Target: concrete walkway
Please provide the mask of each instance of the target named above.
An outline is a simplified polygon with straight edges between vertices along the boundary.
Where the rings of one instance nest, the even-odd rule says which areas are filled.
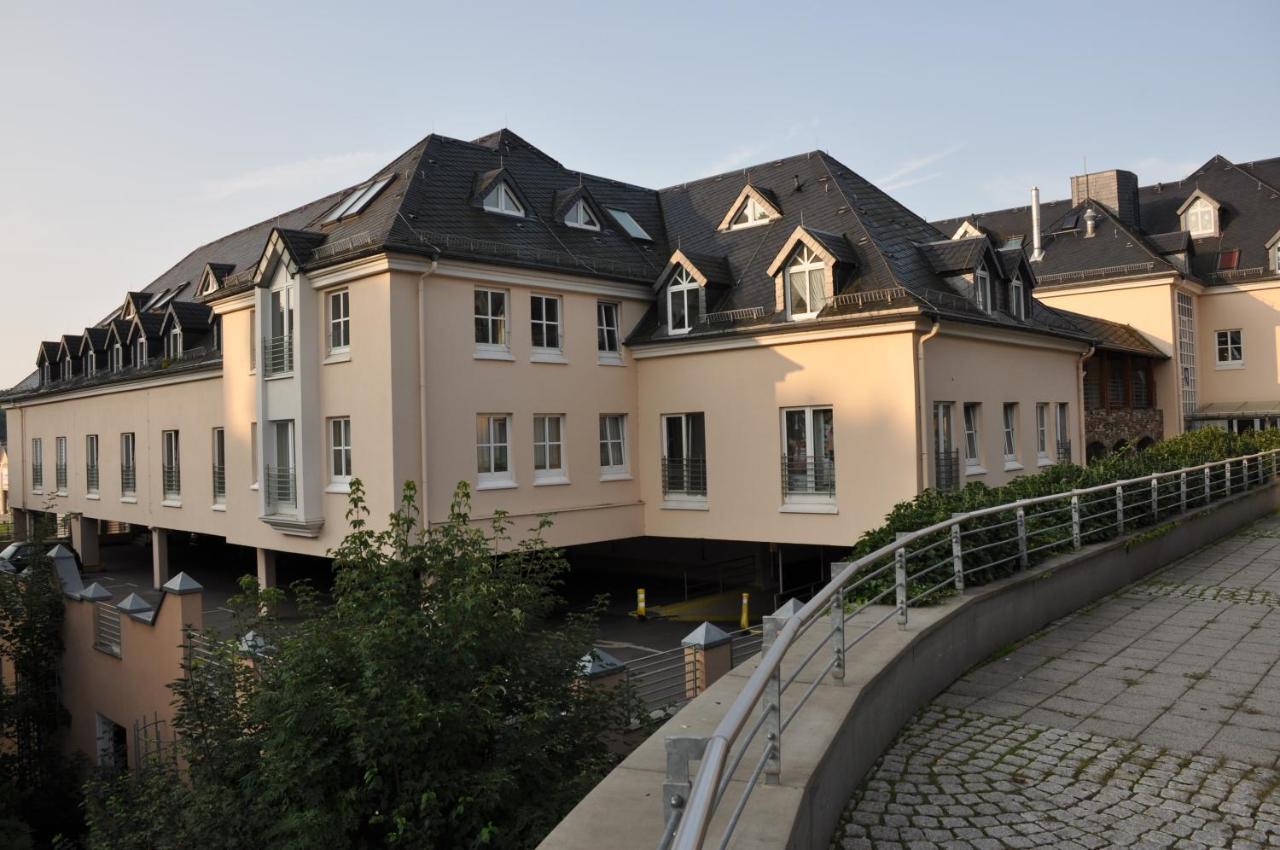
[[[909,724],[851,800],[832,848],[1243,847],[1280,846],[1280,545],[1280,517],[1271,516],[1180,561],[1151,578],[1059,622],[962,677]]]

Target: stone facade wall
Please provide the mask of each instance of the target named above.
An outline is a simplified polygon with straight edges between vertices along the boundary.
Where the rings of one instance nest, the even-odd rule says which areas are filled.
[[[1100,443],[1110,451],[1121,439],[1130,445],[1135,445],[1145,437],[1157,442],[1163,435],[1163,412],[1158,409],[1100,408],[1086,411],[1086,444]]]

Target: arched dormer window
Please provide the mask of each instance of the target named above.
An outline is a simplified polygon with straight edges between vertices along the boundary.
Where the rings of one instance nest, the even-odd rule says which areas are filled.
[[[579,199],[572,205],[565,218],[565,224],[571,227],[596,231],[600,231],[600,224],[584,200]]]
[[[112,347],[110,355],[110,370],[117,373],[123,370],[124,357],[123,356],[123,346],[118,339]]]
[[[1024,288],[1023,283],[1019,274],[1015,274],[1010,282],[1010,314],[1021,320],[1026,320],[1026,303],[1024,297]]]
[[[990,313],[992,309],[992,297],[990,275],[986,268],[985,264],[979,264],[975,270],[974,287],[974,296],[977,306],[985,312]]]
[[[137,367],[145,366],[148,358],[147,351],[147,342],[145,337],[140,335],[135,343],[134,362]]]
[[[699,283],[685,267],[681,266],[676,269],[667,289],[667,308],[669,333],[688,333],[697,323],[699,318],[701,290]]]
[[[169,332],[165,341],[165,356],[170,360],[176,360],[181,358],[183,353],[183,338],[181,329],[175,325]]]
[[[484,197],[483,207],[486,211],[519,217],[524,217],[525,213],[523,207],[509,188],[506,183],[500,182]]]
[[[1201,197],[1196,199],[1186,210],[1183,214],[1183,229],[1187,230],[1193,238],[1214,235],[1218,229],[1216,217],[1217,211],[1213,204],[1205,198]]]
[[[807,246],[802,244],[786,268],[786,307],[789,318],[795,320],[815,317],[825,305],[826,275],[826,265],[822,258]]]

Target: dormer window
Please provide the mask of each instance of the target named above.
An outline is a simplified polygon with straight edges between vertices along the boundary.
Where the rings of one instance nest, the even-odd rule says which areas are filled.
[[[565,218],[565,224],[571,227],[596,231],[600,231],[600,225],[584,200],[580,199],[573,204]]]
[[[113,346],[110,353],[110,368],[113,373],[121,372],[123,368],[123,346],[118,340]]]
[[[764,207],[753,197],[748,197],[736,216],[731,220],[730,229],[736,229],[766,223],[770,220],[771,216],[769,211]]]
[[[793,320],[812,318],[818,314],[825,304],[826,277],[826,263],[806,245],[801,245],[786,270],[786,307],[789,318]]]
[[[483,207],[486,211],[519,217],[524,217],[525,213],[524,209],[506,183],[499,182],[483,199]]]
[[[95,375],[97,371],[96,354],[92,349],[88,354],[86,362],[87,366],[86,373],[89,377]]]
[[[1185,212],[1183,216],[1183,229],[1188,231],[1194,237],[1211,236],[1217,232],[1216,210],[1213,204],[1204,198],[1197,198]]]
[[[697,281],[687,269],[682,266],[676,269],[667,291],[667,302],[670,333],[686,333],[692,330],[698,321],[700,304],[700,286]]]
[[[176,360],[181,358],[183,353],[183,338],[181,329],[175,326],[166,336],[165,345],[165,356],[170,360]]]
[[[51,364],[46,360],[41,366],[41,381],[42,385],[48,385],[52,383],[52,375]]]
[[[145,337],[140,336],[135,343],[135,347],[134,362],[137,367],[145,366],[148,358],[147,353],[147,342]]]
[[[1013,316],[1021,320],[1026,320],[1026,314],[1024,296],[1024,287],[1019,275],[1015,275],[1010,282],[1010,311]]]
[[[63,360],[61,364],[61,380],[69,380],[73,374],[73,368],[70,360]]]
[[[979,265],[975,271],[974,290],[974,296],[977,306],[985,312],[990,313],[992,309],[991,286],[990,276],[985,265]]]

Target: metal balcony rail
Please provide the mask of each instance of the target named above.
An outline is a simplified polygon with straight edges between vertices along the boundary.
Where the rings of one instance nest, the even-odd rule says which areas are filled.
[[[1070,440],[1062,440],[1057,442],[1057,459],[1058,463],[1072,463],[1072,444]]]
[[[215,504],[221,504],[225,502],[226,492],[225,466],[220,464],[214,464],[212,467],[212,480],[213,498]]]
[[[834,458],[805,456],[785,456],[781,458],[782,470],[782,490],[784,499],[791,496],[802,495],[835,497],[835,469]]]
[[[1277,479],[1279,449],[1266,452],[975,510],[899,536],[895,541],[849,563],[833,565],[834,578],[793,614],[785,607],[763,621],[762,658],[710,736],[667,738],[667,776],[663,788],[665,830],[658,848],[680,850],[726,846],[762,776],[766,785],[779,783],[787,730],[822,682],[843,683],[848,654],[872,632],[892,621],[905,628],[911,609],[964,589],[966,583],[980,583],[1024,569],[1048,556],[1114,538],[1187,510],[1203,507]],[[733,805],[714,837],[709,826],[722,805]],[[726,799],[731,779],[743,779],[743,790],[734,802]],[[799,692],[784,710],[782,698],[794,685]],[[811,632],[816,635],[800,648],[797,642]]]
[[[66,463],[57,463],[55,469],[56,489],[61,492],[67,490],[68,474]]]
[[[295,476],[293,467],[278,467],[266,466],[265,471],[268,503],[275,507],[296,507],[296,499]]]
[[[266,339],[263,344],[263,364],[266,374],[270,375],[291,372],[293,368],[293,348],[291,335],[287,334]]]
[[[904,287],[889,287],[873,290],[841,293],[834,296],[831,300],[831,305],[835,307],[850,307],[861,308],[869,304],[887,303],[894,300],[909,298],[909,293]]]
[[[43,487],[44,480],[43,477],[43,467],[41,463],[32,463],[32,485],[34,489],[39,489]]]
[[[86,467],[86,488],[88,493],[95,494],[99,492],[99,469],[97,465],[90,465]]]
[[[180,467],[176,466],[165,465],[162,472],[163,482],[163,493],[166,498],[178,498],[181,494],[181,480]]]
[[[136,467],[131,465],[121,465],[121,489],[122,495],[134,495],[136,492]]]
[[[766,314],[766,309],[756,306],[708,313],[704,314],[701,320],[702,324],[717,324],[732,323],[738,321],[748,321],[763,318]]]
[[[95,619],[94,648],[111,655],[122,658],[120,613],[114,604],[106,602],[97,602],[95,610]]]
[[[959,449],[935,450],[935,489],[942,491],[958,490],[960,486],[960,464]]]
[[[1267,277],[1270,270],[1266,267],[1251,267],[1247,268],[1210,272],[1207,277],[1210,282],[1232,282]]]
[[[703,497],[707,496],[706,457],[672,458],[662,457],[662,472],[663,494]]]
[[[1036,275],[1037,282],[1045,285],[1070,281],[1110,277],[1144,273],[1154,271],[1154,261],[1099,267],[1075,271],[1041,275]]]

